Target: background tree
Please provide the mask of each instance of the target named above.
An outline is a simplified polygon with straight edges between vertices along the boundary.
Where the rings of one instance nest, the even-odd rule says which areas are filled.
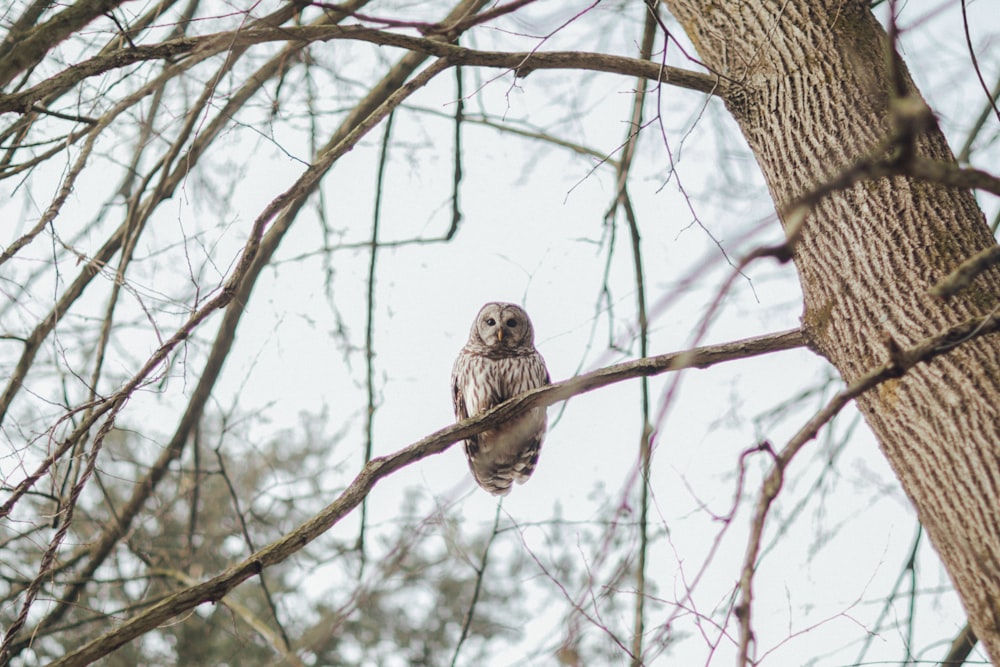
[[[980,3],[744,2],[433,4],[272,2],[241,11],[206,0],[148,5],[82,0],[67,6],[17,1],[0,18],[0,185],[4,190],[0,351],[4,551],[1,661],[18,663],[239,664],[649,664],[664,656],[680,661],[813,664],[942,658],[961,663],[979,635],[984,656],[1000,656],[997,497],[996,245],[973,192],[1000,194],[1000,181],[970,164],[990,165],[996,136],[995,21]],[[554,378],[574,378],[449,428],[448,371],[480,303],[501,298],[526,303]],[[538,402],[556,406],[538,474],[499,507],[472,487],[459,452],[436,458],[457,440]]]

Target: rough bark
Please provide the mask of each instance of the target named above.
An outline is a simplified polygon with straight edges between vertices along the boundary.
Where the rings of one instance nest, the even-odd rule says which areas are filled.
[[[725,100],[757,158],[779,211],[880,145],[892,131],[893,70],[889,65],[888,36],[864,3],[853,0],[667,1],[708,67],[737,82]],[[927,294],[930,288],[965,259],[995,243],[970,191],[900,176],[863,181],[823,198],[808,216],[793,252],[804,296],[803,326],[814,345],[849,382],[888,357],[894,342],[904,347],[968,318],[986,314],[997,305],[1000,275],[995,268],[979,276],[969,289],[946,301]],[[969,614],[970,623],[996,664],[1000,659],[1000,463],[1000,340],[994,334],[962,345],[859,398],[858,403],[947,568]],[[932,123],[918,137],[913,148],[917,157],[954,161],[944,137]],[[916,94],[904,71],[897,81]]]

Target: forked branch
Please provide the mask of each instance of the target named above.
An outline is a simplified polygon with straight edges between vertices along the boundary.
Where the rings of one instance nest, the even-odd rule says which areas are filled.
[[[739,582],[740,599],[736,611],[740,631],[739,646],[741,665],[750,664],[750,647],[753,637],[751,625],[751,607],[753,596],[753,577],[760,551],[767,515],[784,482],[784,472],[793,459],[806,443],[815,438],[821,428],[830,421],[851,401],[884,382],[897,379],[918,364],[929,361],[963,344],[980,336],[1000,330],[1000,313],[994,312],[986,316],[973,318],[926,338],[909,348],[904,349],[891,339],[887,341],[889,359],[863,375],[839,392],[794,435],[780,452],[775,455],[773,467],[764,482],[754,512],[750,535]]]

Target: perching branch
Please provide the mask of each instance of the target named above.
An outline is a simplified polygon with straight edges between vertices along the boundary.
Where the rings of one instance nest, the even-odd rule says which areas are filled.
[[[212,578],[177,592],[112,630],[51,664],[55,667],[65,667],[86,665],[112,652],[126,643],[203,603],[218,601],[243,582],[292,556],[351,513],[368,495],[378,481],[417,461],[445,451],[458,441],[482,432],[534,407],[546,406],[595,389],[627,380],[691,368],[706,368],[720,363],[806,346],[806,341],[800,329],[625,362],[528,392],[505,402],[486,413],[442,429],[390,455],[373,458],[339,497],[304,524]]]
[[[690,368],[706,368],[718,363],[807,346],[803,332],[799,329],[626,362],[540,388],[511,399],[485,413],[440,430],[392,454],[372,459],[338,498],[304,524],[211,579],[177,592],[111,631],[52,663],[52,667],[87,665],[128,642],[202,603],[218,601],[241,583],[298,552],[353,511],[380,480],[424,458],[444,452],[456,442],[489,429],[535,407],[548,406],[571,397],[626,380]],[[798,451],[850,401],[886,380],[898,378],[918,363],[926,362],[970,340],[1000,330],[1000,315],[993,314],[961,323],[904,350],[890,344],[890,360],[866,374],[839,393],[796,434],[776,457],[775,466],[765,483],[757,508],[740,584],[742,640],[749,640],[749,603],[752,596],[751,581],[767,513],[782,484],[784,470]]]

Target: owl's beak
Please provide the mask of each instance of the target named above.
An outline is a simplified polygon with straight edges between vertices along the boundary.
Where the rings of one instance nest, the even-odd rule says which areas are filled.
[[[503,336],[503,331],[502,327],[497,329],[497,334],[498,342],[502,342]]]

